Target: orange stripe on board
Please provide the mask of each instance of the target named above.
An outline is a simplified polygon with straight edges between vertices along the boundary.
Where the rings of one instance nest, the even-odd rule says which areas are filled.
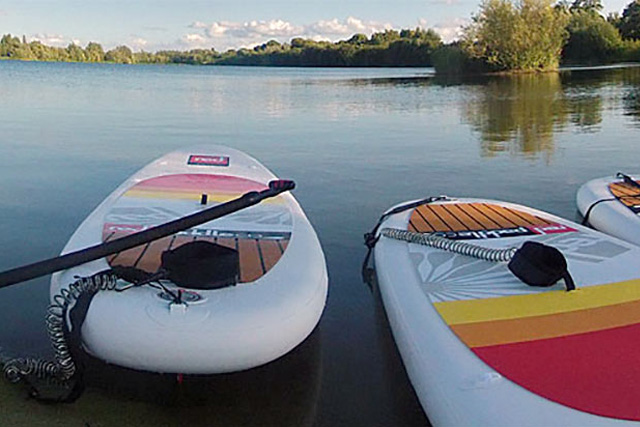
[[[454,325],[450,327],[462,341],[470,347],[479,347],[537,340],[565,336],[596,331],[640,323],[640,300],[620,304],[543,316],[536,316],[523,318]]]

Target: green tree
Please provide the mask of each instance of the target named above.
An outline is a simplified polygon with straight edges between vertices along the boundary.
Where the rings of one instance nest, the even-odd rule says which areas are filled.
[[[353,35],[350,39],[348,39],[346,43],[352,44],[355,45],[359,45],[366,44],[368,41],[368,37],[364,34],[358,33]]]
[[[17,50],[20,48],[21,44],[20,39],[16,37],[12,37],[11,34],[5,34],[0,40],[0,57],[14,57]]]
[[[568,40],[563,49],[563,61],[568,62],[585,64],[602,63],[607,62],[616,57],[622,46],[622,40],[616,28],[609,22],[596,12],[587,10],[577,10],[572,13],[567,28],[569,35]]]
[[[520,0],[515,4],[508,0],[485,0],[481,5],[479,14],[474,16],[471,25],[465,28],[463,38],[465,48],[471,57],[483,61],[496,71],[527,71],[556,69],[559,65],[560,55],[567,35],[565,27],[569,17],[560,10],[552,7],[550,0]]]
[[[290,43],[292,48],[305,48],[314,46],[316,42],[312,41],[314,40],[309,40],[297,37],[298,38],[293,38]]]
[[[32,41],[29,45],[32,53],[35,59],[41,61],[54,61],[56,57],[55,51],[50,47],[44,45],[39,41]]]
[[[52,48],[53,61],[57,61],[64,62],[70,61],[70,59],[68,51],[64,48],[53,48],[52,46],[51,50]]]
[[[105,61],[118,63],[129,64],[133,64],[133,54],[130,48],[126,46],[119,46],[115,48],[106,52],[105,57]]]
[[[620,19],[618,28],[622,37],[625,39],[631,39],[636,40],[640,39],[640,0],[634,0],[633,2],[629,3],[623,11],[622,16]]]
[[[616,28],[619,29],[621,22],[621,15],[617,12],[612,12],[607,15],[607,16],[606,20]]]
[[[569,8],[571,12],[583,11],[586,12],[594,12],[596,13],[602,11],[603,7],[601,0],[574,0]]]
[[[102,62],[104,59],[105,53],[102,47],[99,43],[89,42],[85,48],[85,52],[86,60],[90,62]]]
[[[85,62],[86,60],[85,51],[79,46],[73,43],[70,43],[67,47],[66,49],[69,57],[69,60],[75,62]]]
[[[387,45],[400,39],[401,37],[398,31],[392,30],[385,30],[384,32],[374,33],[371,37],[371,44],[378,45]]]

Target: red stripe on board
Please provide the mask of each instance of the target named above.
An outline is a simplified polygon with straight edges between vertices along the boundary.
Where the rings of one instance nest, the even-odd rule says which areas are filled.
[[[173,191],[195,191],[216,190],[222,192],[229,192],[233,193],[237,192],[260,191],[266,189],[266,185],[247,179],[237,177],[222,175],[196,174],[178,174],[174,175],[167,175],[153,178],[140,182],[130,189],[143,190],[155,190],[170,189]]]
[[[543,397],[569,407],[601,416],[640,421],[640,324],[600,331],[555,338],[519,343],[472,348],[475,354],[503,376],[525,388]]]

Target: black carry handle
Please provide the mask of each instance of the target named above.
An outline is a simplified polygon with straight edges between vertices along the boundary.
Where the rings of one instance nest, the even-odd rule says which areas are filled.
[[[9,270],[0,273],[0,288],[5,287],[76,266],[114,254],[145,244],[241,210],[259,203],[263,200],[276,196],[281,193],[295,188],[295,182],[288,180],[275,180],[268,183],[269,188],[259,192],[255,191],[249,192],[236,199],[232,200],[149,229],[70,253]]]
[[[622,179],[626,184],[638,189],[640,189],[640,184],[634,180],[629,176],[623,173],[619,172],[616,175],[616,177]]]

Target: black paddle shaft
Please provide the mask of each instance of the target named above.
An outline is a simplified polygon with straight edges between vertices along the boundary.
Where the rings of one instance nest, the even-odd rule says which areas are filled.
[[[148,229],[140,232],[63,255],[16,268],[0,273],[0,288],[5,287],[76,266],[145,244],[241,210],[259,203],[263,200],[276,196],[281,193],[295,188],[295,182],[287,180],[274,180],[269,183],[269,188],[259,192],[255,191],[247,193],[238,198],[163,224]]]

